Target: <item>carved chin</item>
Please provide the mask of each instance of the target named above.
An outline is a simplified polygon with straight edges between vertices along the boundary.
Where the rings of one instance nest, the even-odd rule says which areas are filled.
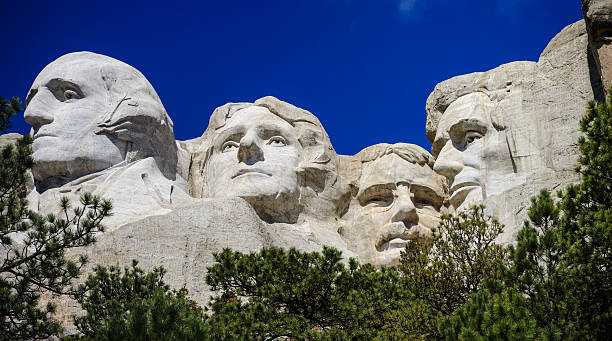
[[[296,223],[301,211],[301,206],[299,202],[299,195],[294,192],[278,192],[265,195],[261,193],[250,195],[241,195],[240,197],[249,202],[261,219],[269,223]]]
[[[99,159],[95,159],[83,157],[70,158],[63,155],[36,152],[33,154],[34,164],[32,168],[32,172],[35,180],[44,184],[49,178],[64,179],[59,181],[58,186],[64,183],[88,174],[94,173],[109,168],[115,164],[113,160]]]

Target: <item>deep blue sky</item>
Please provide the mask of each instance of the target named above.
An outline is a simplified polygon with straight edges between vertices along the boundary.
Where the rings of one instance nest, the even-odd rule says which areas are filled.
[[[3,3],[1,27],[3,46],[0,55],[0,96],[25,98],[32,81],[44,66],[65,53],[86,50],[111,56],[138,68],[152,83],[173,120],[177,139],[185,140],[202,135],[213,109],[227,102],[251,101],[269,94],[308,110],[318,116],[328,133],[337,152],[343,154],[353,154],[365,147],[380,142],[407,142],[419,144],[429,150],[430,144],[425,137],[425,102],[436,83],[460,74],[487,70],[508,62],[520,60],[536,60],[550,39],[564,27],[582,18],[579,0],[232,0],[188,2],[174,1],[132,3],[128,1],[34,1],[10,0]],[[21,116],[14,119],[11,131],[26,133],[29,129]]]

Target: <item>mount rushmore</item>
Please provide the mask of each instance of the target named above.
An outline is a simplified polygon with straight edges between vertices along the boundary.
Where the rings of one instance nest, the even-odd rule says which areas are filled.
[[[353,156],[337,155],[317,115],[270,96],[248,103],[228,103],[215,109],[201,137],[185,141],[175,140],[172,121],[156,92],[141,72],[117,59],[89,52],[65,54],[46,66],[35,79],[26,99],[25,121],[32,126],[34,160],[32,189],[28,196],[30,206],[43,213],[58,213],[61,196],[76,200],[87,191],[113,201],[114,210],[96,244],[77,252],[88,254],[93,264],[126,265],[136,258],[145,270],[162,265],[168,270],[166,281],[176,287],[186,287],[197,302],[204,303],[211,293],[203,281],[207,266],[213,265],[213,253],[228,247],[245,253],[269,246],[293,247],[306,251],[320,251],[325,244],[341,250],[346,258],[350,257],[379,266],[396,264],[408,239],[429,239],[442,214],[458,212],[476,204],[485,204],[488,213],[506,225],[499,243],[512,243],[526,216],[530,198],[543,189],[556,190],[576,181],[578,122],[590,100],[603,98],[612,78],[609,41],[603,37],[612,27],[612,22],[585,1],[585,19],[567,26],[549,42],[537,62],[512,62],[487,71],[458,76],[437,84],[426,101],[427,122],[425,134],[432,145],[431,153],[411,143],[379,144],[368,147]],[[60,308],[67,320],[76,305],[66,300]]]

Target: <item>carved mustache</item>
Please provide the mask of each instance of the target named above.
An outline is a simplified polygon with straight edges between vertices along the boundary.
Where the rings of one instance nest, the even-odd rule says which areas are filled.
[[[408,240],[425,238],[432,233],[429,229],[418,224],[412,225],[408,227],[402,222],[395,222],[384,225],[377,234],[375,246],[378,251],[384,251],[386,243],[398,238],[403,239],[404,243],[398,241],[402,248]]]

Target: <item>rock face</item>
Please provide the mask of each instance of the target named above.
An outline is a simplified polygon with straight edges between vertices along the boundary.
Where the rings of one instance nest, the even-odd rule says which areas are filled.
[[[589,38],[589,44],[590,50],[593,55],[602,84],[604,89],[609,89],[612,85],[612,0],[582,0],[582,9],[587,27]]]
[[[43,213],[57,213],[59,200],[63,195],[75,200],[86,191],[113,200],[115,215],[104,221],[107,228],[95,245],[72,254],[87,253],[95,264],[126,266],[135,258],[145,270],[161,265],[168,270],[166,279],[173,287],[186,287],[197,302],[205,303],[211,293],[204,281],[206,267],[214,263],[213,253],[227,247],[248,253],[271,245],[317,252],[325,245],[336,247],[349,257],[378,266],[396,264],[407,240],[429,238],[441,214],[462,210],[479,203],[486,204],[488,212],[507,226],[499,242],[512,243],[525,218],[530,198],[543,188],[554,190],[576,181],[578,123],[589,100],[602,98],[610,64],[607,44],[601,43],[609,17],[601,14],[600,1],[585,1],[589,36],[584,20],[568,26],[552,39],[537,62],[512,62],[488,71],[454,77],[438,84],[426,101],[428,139],[433,143],[432,154],[415,145],[405,143],[373,145],[352,156],[337,155],[316,115],[270,96],[251,103],[228,103],[214,110],[202,136],[188,141],[175,141],[172,122],[152,86],[139,71],[113,58],[86,52],[72,53],[61,57],[44,68],[34,82],[26,101],[25,120],[32,126],[35,187],[29,195],[30,205]],[[62,302],[59,315],[69,321],[69,315],[77,311],[73,302]],[[0,137],[0,144],[15,141],[13,134]]]
[[[10,133],[6,134],[0,135],[0,148],[10,144],[15,144],[18,139],[22,137],[22,135],[17,133]]]
[[[356,256],[341,246],[345,243],[337,235],[315,226],[277,223],[269,224],[261,220],[251,205],[242,198],[221,198],[219,199],[199,199],[179,207],[166,214],[149,216],[136,222],[126,224],[98,236],[98,241],[93,245],[83,250],[76,250],[70,254],[74,257],[84,252],[92,260],[85,272],[92,271],[96,264],[127,266],[135,259],[139,260],[139,266],[146,269],[163,266],[167,271],[164,281],[176,288],[188,288],[192,299],[203,305],[207,302],[213,293],[205,283],[206,268],[214,264],[213,253],[219,252],[224,248],[245,252],[253,252],[265,247],[277,246],[289,248],[294,247],[303,251],[321,251],[323,245],[337,245],[346,257]],[[63,321],[68,333],[77,331],[71,326],[72,315],[78,312],[78,305],[75,301],[63,300],[58,308],[57,318]]]
[[[503,65],[492,70],[454,77],[437,85],[427,100],[427,137],[433,143],[432,153],[436,161],[433,169],[449,178],[450,202],[453,209],[461,210],[477,203],[485,203],[489,212],[507,226],[500,241],[512,243],[525,218],[530,199],[543,188],[551,190],[564,188],[568,184],[579,180],[573,170],[576,166],[578,153],[576,142],[580,134],[578,121],[585,112],[587,103],[601,90],[593,74],[597,72],[589,62],[586,26],[582,20],[563,29],[545,48],[537,62],[516,62]]]

